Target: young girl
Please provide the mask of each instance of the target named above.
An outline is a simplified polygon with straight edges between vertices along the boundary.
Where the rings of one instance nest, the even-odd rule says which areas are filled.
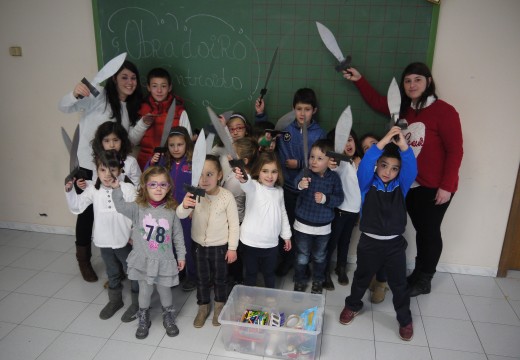
[[[380,137],[372,133],[366,133],[360,138],[359,143],[361,146],[362,150],[362,154],[366,153],[366,152],[373,144],[377,144],[381,139]]]
[[[135,158],[130,155],[132,151],[132,146],[128,137],[128,133],[122,125],[111,121],[107,121],[99,126],[91,143],[94,157],[102,151],[115,150],[124,162],[123,172],[130,180],[134,185],[138,185],[141,175],[141,171]]]
[[[132,221],[117,213],[113,203],[113,195],[112,186],[114,182],[121,183],[121,196],[126,201],[134,201],[136,194],[135,186],[119,178],[121,169],[124,165],[116,151],[112,150],[99,153],[95,159],[97,170],[97,179],[95,185],[89,185],[79,196],[75,191],[71,191],[74,181],[70,181],[65,185],[66,197],[70,211],[75,214],[81,214],[88,206],[93,205],[94,219],[94,234],[93,238],[94,244],[100,248],[102,258],[105,264],[109,285],[108,292],[109,302],[102,310],[99,315],[101,319],[108,319],[124,306],[122,299],[122,287],[120,275],[120,266],[126,273],[127,267],[127,258],[132,248],[129,243]],[[138,308],[136,299],[139,291],[137,282],[131,281],[132,304],[123,315],[121,321],[128,322],[135,319],[135,314]]]
[[[145,166],[145,169],[158,164],[164,166],[168,171],[173,181],[173,196],[177,203],[181,203],[186,195],[183,184],[191,184],[192,172],[191,163],[194,145],[186,128],[180,126],[176,126],[171,129],[165,145],[169,150],[162,157],[160,153],[155,153]],[[193,291],[196,287],[196,270],[192,248],[191,231],[191,219],[190,217],[181,220],[186,251],[186,276],[182,286],[183,291]]]
[[[192,215],[192,234],[197,271],[197,302],[199,306],[198,312],[194,320],[194,327],[199,328],[203,326],[210,312],[210,300],[211,286],[213,285],[215,304],[212,324],[219,327],[218,317],[227,299],[227,264],[235,261],[237,256],[236,251],[238,245],[239,231],[239,224],[237,207],[233,195],[227,190],[219,186],[223,175],[219,159],[213,155],[207,155],[199,185],[206,192],[206,196],[194,199],[191,193],[187,193],[181,206],[177,206],[177,214],[181,219]]]
[[[337,258],[335,271],[338,276],[338,282],[342,285],[347,285],[349,281],[346,268],[350,239],[354,226],[358,219],[361,203],[360,191],[357,178],[357,168],[361,158],[360,150],[355,132],[351,130],[346,144],[344,149],[344,153],[352,158],[352,162],[346,162],[342,161],[337,163],[333,160],[330,167],[334,172],[335,170],[340,177],[345,200],[335,209],[335,216],[332,222],[331,236],[327,248],[326,267],[325,280],[323,287],[327,290],[334,290],[334,285],[331,279],[329,270],[331,257],[337,246]]]
[[[291,232],[283,197],[283,179],[281,171],[281,166],[274,153],[270,152],[262,152],[252,170],[252,177],[256,180],[245,180],[239,168],[235,168],[236,176],[246,194],[246,213],[240,229],[240,239],[246,272],[245,285],[256,286],[257,275],[259,271],[263,274],[265,286],[269,288],[275,288],[275,270],[277,262],[278,246],[278,236],[285,241],[284,250],[288,252],[291,248]]]
[[[239,113],[233,113],[227,121],[226,125],[229,131],[231,137],[231,141],[234,142],[240,139],[247,137],[251,134],[251,129],[249,124],[244,115]],[[220,145],[217,145],[212,149],[211,154],[219,157],[223,171],[224,179],[228,178],[228,176],[232,171],[228,161],[228,156],[227,152],[220,142]],[[221,121],[225,121],[225,120],[221,115]]]
[[[129,61],[125,61],[119,70],[113,76],[106,80],[106,88],[99,88],[101,94],[96,97],[90,95],[88,87],[80,82],[75,86],[73,91],[64,96],[59,103],[59,110],[66,113],[82,112],[79,124],[80,128],[79,137],[78,154],[79,166],[87,175],[85,180],[91,180],[96,167],[91,156],[92,152],[90,144],[98,127],[106,121],[113,121],[122,125],[129,133],[130,142],[138,145],[147,127],[151,124],[149,120],[139,120],[138,112],[142,97],[138,81],[139,73],[135,65]],[[94,282],[98,279],[90,263],[93,216],[92,206],[77,216],[76,227],[76,255],[81,273],[86,282]],[[77,187],[76,192],[82,192]]]
[[[245,171],[250,174],[251,167],[255,162],[258,152],[258,143],[253,139],[249,137],[244,137],[246,138],[237,139],[233,144],[239,158],[243,160],[245,164]],[[233,195],[237,204],[239,220],[239,224],[243,221],[245,212],[246,194],[242,189],[239,182],[236,178],[234,172],[231,172],[224,180],[222,187],[230,191]],[[240,242],[237,251],[237,260],[228,266],[228,272],[231,284],[243,283],[243,266]]]
[[[151,324],[149,308],[153,291],[155,285],[161,301],[163,313],[163,325],[168,336],[173,337],[179,335],[179,330],[175,323],[173,315],[174,311],[171,287],[180,283],[178,274],[185,266],[185,247],[180,222],[175,213],[176,203],[172,196],[173,183],[166,169],[160,166],[149,167],[143,174],[135,202],[130,203],[125,201],[120,182],[115,181],[111,184],[114,189],[113,196],[114,204],[118,213],[123,214],[133,226],[132,236],[133,248],[128,257],[128,277],[133,280],[137,280],[139,284],[139,308],[138,315],[139,322],[135,337],[142,340],[147,337]],[[173,246],[177,255],[177,261],[174,256]]]

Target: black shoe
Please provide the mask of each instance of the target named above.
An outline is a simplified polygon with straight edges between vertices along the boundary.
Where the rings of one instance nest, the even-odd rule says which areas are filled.
[[[292,267],[292,265],[286,262],[281,262],[278,266],[275,271],[275,274],[280,277],[282,277],[286,276]]]
[[[322,294],[323,290],[322,283],[323,282],[315,281],[312,284],[311,293],[314,294]]]
[[[419,295],[425,294],[429,294],[431,291],[431,281],[433,277],[433,274],[418,272],[418,277],[414,285],[411,286],[410,295],[410,297],[415,297]]]
[[[411,288],[412,287],[413,287],[417,281],[418,280],[420,271],[415,268],[411,274],[407,277],[407,282]]]
[[[347,267],[343,265],[341,266],[336,267],[335,271],[338,276],[338,282],[339,284],[344,286],[349,284],[349,279],[347,275],[346,268]]]
[[[308,286],[304,283],[295,283],[294,287],[294,291],[299,292],[305,292],[306,290],[306,286]]]
[[[334,290],[335,288],[334,284],[332,280],[329,272],[326,272],[325,275],[325,280],[323,283],[322,287],[327,290],[330,291]]]

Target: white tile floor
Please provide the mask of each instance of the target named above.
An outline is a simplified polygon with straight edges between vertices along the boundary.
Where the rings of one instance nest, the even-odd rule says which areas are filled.
[[[120,322],[121,310],[111,319],[103,321],[97,315],[107,300],[107,293],[102,286],[104,278],[96,283],[85,283],[79,274],[75,258],[74,238],[69,236],[0,229],[0,360],[65,359],[85,360],[120,359],[156,360],[180,358],[186,360],[260,359],[259,357],[226,351],[221,340],[218,327],[213,327],[209,320],[202,329],[195,329],[192,324],[197,309],[195,293],[186,293],[174,288],[175,305],[180,311],[177,321],[180,331],[179,337],[169,338],[163,329],[158,298],[154,295],[152,303],[152,326],[147,340],[137,340],[134,335],[137,323],[124,324]],[[403,342],[398,338],[396,321],[389,292],[384,303],[373,305],[367,301],[362,313],[347,327],[337,321],[350,287],[336,285],[336,290],[326,292],[326,310],[318,357],[322,360],[343,359],[360,359],[501,360],[520,359],[520,272],[509,272],[510,276],[504,279],[444,273],[439,273],[434,277],[431,295],[413,298],[411,304],[415,334],[412,342]],[[93,263],[98,275],[104,276],[104,267],[97,251]],[[279,287],[292,290],[291,276],[279,281]],[[129,294],[125,293],[125,302],[129,304]]]

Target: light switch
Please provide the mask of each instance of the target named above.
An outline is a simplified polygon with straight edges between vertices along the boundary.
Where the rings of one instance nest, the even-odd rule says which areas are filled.
[[[9,48],[9,52],[11,56],[22,56],[22,48],[18,46],[14,46]]]

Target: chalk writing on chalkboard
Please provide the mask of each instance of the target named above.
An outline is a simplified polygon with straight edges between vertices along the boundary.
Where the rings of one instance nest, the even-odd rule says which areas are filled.
[[[198,105],[211,106],[217,109],[230,109],[243,102],[250,102],[258,91],[260,80],[260,62],[257,48],[251,38],[243,28],[234,26],[224,19],[212,14],[190,14],[184,18],[169,11],[160,16],[142,7],[124,7],[116,10],[108,16],[107,27],[109,37],[105,35],[104,40],[110,40],[110,54],[103,53],[104,61],[117,53],[127,52],[130,60],[140,63],[148,58],[156,64],[162,61],[174,66],[175,71],[172,72],[174,85],[186,88],[186,93],[201,91],[205,94],[211,94],[211,99],[207,97],[197,99]],[[208,89],[216,89],[209,93]]]

